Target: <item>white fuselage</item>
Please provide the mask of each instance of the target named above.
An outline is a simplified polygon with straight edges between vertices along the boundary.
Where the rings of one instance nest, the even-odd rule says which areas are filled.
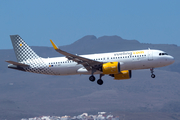
[[[124,70],[130,70],[147,69],[161,67],[169,65],[173,63],[174,62],[174,58],[172,56],[168,55],[164,52],[160,50],[152,50],[148,49],[150,50],[141,50],[131,51],[117,52],[107,53],[97,54],[81,55],[79,56],[86,58],[106,63],[108,62],[112,62],[116,61],[120,63],[120,67],[121,71]],[[81,64],[76,64],[78,63],[71,60],[69,60],[65,57],[57,57],[55,58],[43,58],[43,63],[44,61],[45,65],[44,67],[47,67],[52,71],[53,75],[65,75],[84,74],[89,74],[93,73],[91,71],[87,71]],[[101,72],[99,71],[97,71],[93,74],[101,74]],[[38,69],[37,66],[36,69]]]
[[[94,82],[96,78],[95,79],[94,74],[98,74],[100,75],[98,80],[97,81],[98,84],[101,85],[103,84],[102,76],[107,75],[111,75],[109,76],[114,77],[115,80],[119,80],[130,79],[132,75],[131,74],[131,70],[146,69],[150,69],[152,78],[155,78],[155,74],[153,74],[153,69],[159,67],[163,67],[171,64],[174,63],[174,58],[166,53],[160,50],[150,50],[152,49],[144,50],[126,51],[96,54],[82,55],[75,55],[62,50],[58,48],[58,47],[51,39],[50,41],[54,49],[59,53],[65,56],[66,57],[47,58],[43,58],[37,55],[25,42],[19,35],[10,35],[11,40],[17,60],[18,62],[7,60],[6,62],[10,63],[8,66],[8,68],[35,73],[51,75],[66,75],[85,74],[89,74],[89,80],[93,82]]]

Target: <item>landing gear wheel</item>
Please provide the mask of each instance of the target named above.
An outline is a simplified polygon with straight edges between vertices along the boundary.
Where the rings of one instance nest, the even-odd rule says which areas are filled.
[[[90,81],[94,82],[95,80],[95,78],[92,74],[89,78]]]
[[[154,78],[155,78],[155,74],[153,74],[154,72],[154,68],[152,68],[150,69],[151,73],[151,77]]]
[[[97,84],[102,85],[103,83],[102,79],[98,79],[100,80],[97,80]]]
[[[153,78],[155,78],[155,75],[153,74],[150,76]]]

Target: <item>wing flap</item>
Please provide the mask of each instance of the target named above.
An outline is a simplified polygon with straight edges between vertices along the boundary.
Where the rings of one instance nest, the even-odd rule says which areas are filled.
[[[8,63],[19,66],[26,67],[30,65],[25,64],[12,61],[5,61]]]

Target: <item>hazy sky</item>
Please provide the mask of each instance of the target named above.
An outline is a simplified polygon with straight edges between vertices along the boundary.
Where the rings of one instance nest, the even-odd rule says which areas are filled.
[[[8,49],[12,48],[12,46],[9,35],[18,34],[31,46],[51,46],[49,39],[52,39],[58,46],[70,44],[79,39],[87,35],[95,35],[96,37],[117,35],[125,39],[135,39],[143,43],[172,44],[176,44],[180,47],[180,0],[63,0],[28,0],[0,0],[0,41],[1,39],[0,49]]]

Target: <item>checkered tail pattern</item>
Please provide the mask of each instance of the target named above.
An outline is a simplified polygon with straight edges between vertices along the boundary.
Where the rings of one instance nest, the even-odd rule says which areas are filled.
[[[48,67],[48,64],[46,64],[45,59],[38,56],[25,42],[19,35],[10,35],[10,36],[14,50],[16,57],[18,62],[30,65],[29,67],[24,67],[25,71],[30,72],[44,74],[55,75],[52,70]]]

